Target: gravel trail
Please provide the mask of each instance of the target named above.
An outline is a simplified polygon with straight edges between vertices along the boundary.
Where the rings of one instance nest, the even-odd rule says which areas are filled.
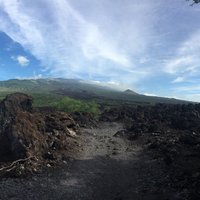
[[[148,200],[161,200],[173,199],[170,191],[164,191],[159,189],[159,183],[162,182],[163,172],[161,164],[143,153],[141,146],[135,142],[128,141],[127,139],[114,136],[116,132],[123,129],[122,123],[104,123],[99,123],[98,128],[88,129],[87,128],[81,129],[81,133],[79,137],[80,143],[79,151],[77,155],[70,158],[68,162],[61,167],[49,169],[40,174],[24,178],[12,178],[2,179],[0,182],[0,199],[18,200],[27,199],[31,200],[35,199],[51,200],[55,199],[64,200]]]

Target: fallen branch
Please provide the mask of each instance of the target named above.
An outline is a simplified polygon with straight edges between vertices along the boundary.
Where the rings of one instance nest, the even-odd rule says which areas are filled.
[[[12,170],[14,167],[14,165],[20,162],[26,162],[28,160],[32,160],[30,159],[35,158],[36,160],[38,159],[34,156],[30,156],[30,157],[24,159],[20,159],[16,160],[13,162],[8,166],[7,166],[0,168],[0,172],[3,171],[7,171],[7,172]]]

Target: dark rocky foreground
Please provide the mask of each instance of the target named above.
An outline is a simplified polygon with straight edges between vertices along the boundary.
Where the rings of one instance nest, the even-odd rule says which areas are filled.
[[[46,199],[103,200],[173,200],[200,200],[200,104],[176,105],[159,104],[155,106],[133,107],[122,106],[105,111],[101,118],[102,122],[93,121],[91,117],[76,113],[75,119],[85,126],[79,129],[80,134],[76,135],[77,127],[73,119],[64,113],[49,109],[40,111],[32,109],[32,97],[18,93],[9,96],[0,103],[0,160],[1,164],[0,173],[1,177],[0,184],[0,199],[10,199],[14,200],[21,199]],[[90,126],[95,123],[95,127]]]
[[[176,199],[200,199],[200,104],[176,105],[159,104],[155,106],[148,106],[132,108],[123,107],[111,110],[103,115],[103,119],[113,121],[123,121],[125,125],[124,129],[116,133],[116,136],[121,137],[125,137],[131,140],[136,141],[144,147],[144,151],[158,162],[163,162],[165,168],[166,174],[163,178],[163,184],[167,184],[176,191],[177,195]]]
[[[16,93],[7,96],[0,104],[0,169],[0,175],[10,175],[18,176],[26,174],[28,172],[36,172],[45,166],[50,166],[63,161],[66,157],[65,153],[73,150],[72,146],[76,146],[77,142],[75,138],[77,129],[74,120],[69,117],[66,113],[58,112],[54,111],[45,113],[34,111],[32,107],[32,97],[20,93]]]
[[[116,132],[122,128],[122,125],[118,123],[99,123],[95,129],[87,128],[81,129],[81,133],[79,137],[81,144],[79,152],[76,156],[71,157],[66,164],[56,168],[49,168],[41,173],[20,178],[5,178],[0,181],[0,199],[10,199],[14,200],[29,199],[37,199],[52,200],[57,199],[61,200],[65,199],[82,200],[136,200],[148,200],[173,199],[175,194],[172,189],[165,184],[160,185],[165,174],[162,163],[156,162],[157,161],[150,156],[144,154],[141,146],[128,140],[114,136]]]

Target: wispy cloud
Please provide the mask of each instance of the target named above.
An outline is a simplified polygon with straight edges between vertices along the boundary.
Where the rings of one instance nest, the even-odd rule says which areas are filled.
[[[128,87],[128,85],[123,84],[119,82],[113,81],[104,82],[100,81],[82,81],[85,82],[93,84],[100,86],[111,88],[116,90],[121,91],[126,90]]]
[[[144,95],[149,96],[159,96],[153,93],[144,93]]]
[[[136,88],[138,92],[154,93],[166,96],[170,96],[169,91],[172,93],[171,96],[184,97],[184,92],[179,89],[176,93],[174,89],[177,86],[188,87],[197,85],[199,81],[200,71],[200,51],[199,6],[192,7],[188,6],[188,3],[181,0],[174,1],[142,0],[138,1],[128,0],[125,1],[117,0],[29,0],[0,0],[0,30],[8,35],[13,41],[13,48],[2,53],[8,56],[8,60],[11,55],[25,55],[27,60],[21,58],[17,60],[23,65],[27,64],[30,59],[29,67],[25,76],[31,76],[36,67],[34,65],[34,57],[41,62],[36,71],[44,76],[60,76],[68,78],[79,78],[89,80],[95,80],[107,83],[114,83],[118,87],[122,86]],[[24,47],[23,51],[18,48],[14,48],[18,45]],[[19,71],[16,75],[23,73]],[[198,90],[193,90],[198,94]]]
[[[198,30],[190,36],[190,38],[183,42],[182,43],[177,49],[173,57],[166,61],[165,68],[166,69],[164,69],[166,73],[181,75],[185,77],[198,76],[200,73],[200,58],[199,54],[200,50],[200,30]]]
[[[173,83],[180,83],[185,81],[185,78],[183,77],[179,77],[175,78],[172,82]]]
[[[197,94],[187,94],[182,96],[182,98],[185,98],[183,99],[196,102],[200,102],[200,93],[195,93]]]
[[[127,76],[131,70],[131,79],[141,79],[147,75],[145,68],[137,68],[137,61],[141,57],[141,53],[146,51],[147,47],[151,44],[151,35],[153,35],[154,23],[154,11],[156,3],[152,3],[145,1],[141,1],[138,5],[130,1],[117,3],[113,0],[109,2],[106,0],[102,0],[100,5],[98,0],[86,3],[87,2],[64,0],[43,0],[39,1],[23,0],[0,0],[0,30],[6,33],[15,41],[21,44],[24,48],[32,53],[37,59],[41,61],[45,69],[56,76],[94,79],[100,77],[104,77],[108,81],[120,76],[122,80],[130,82]],[[84,6],[85,3],[91,6],[90,10],[93,14],[88,15],[88,9],[79,9],[80,5]],[[144,59],[141,63],[143,65]],[[110,5],[109,9],[106,8]]]
[[[43,78],[42,74],[35,74],[32,76],[30,76],[26,77],[28,76],[24,77],[18,76],[14,78],[21,80],[28,79],[38,80],[36,79],[42,79]]]
[[[195,93],[200,93],[200,85],[198,84],[196,85],[190,85],[175,87],[174,89],[175,91],[180,92]]]

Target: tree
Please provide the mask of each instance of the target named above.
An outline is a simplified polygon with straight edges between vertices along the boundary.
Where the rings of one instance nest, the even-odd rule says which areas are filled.
[[[192,0],[194,2],[190,5],[193,6],[195,4],[196,4],[200,3],[200,0]],[[189,1],[190,1],[190,0],[186,0]]]

